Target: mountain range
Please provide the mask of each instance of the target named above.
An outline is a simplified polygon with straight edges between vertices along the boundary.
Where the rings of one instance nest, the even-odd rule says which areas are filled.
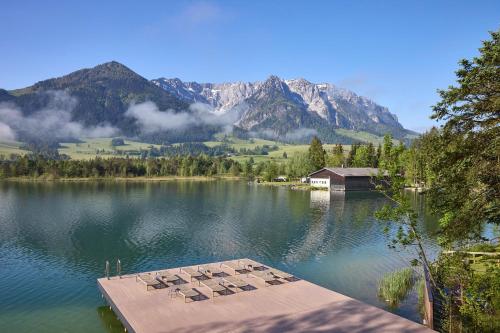
[[[9,91],[0,89],[0,103],[5,102],[20,109],[25,118],[54,105],[53,91],[62,91],[75,100],[69,109],[71,121],[87,126],[112,126],[123,136],[136,137],[152,142],[208,141],[216,132],[228,130],[228,124],[237,136],[253,136],[294,141],[308,140],[311,135],[317,135],[326,142],[339,142],[348,143],[353,140],[340,134],[335,130],[344,129],[367,132],[377,135],[389,133],[400,139],[415,133],[403,128],[396,116],[387,109],[366,98],[328,83],[312,83],[304,79],[283,80],[273,75],[261,82],[206,83],[184,82],[177,78],[148,80],[118,62],[113,61],[88,69],[82,69],[64,76],[39,82],[29,87]],[[190,117],[192,113],[199,112],[181,126],[158,127],[156,131],[144,131],[139,120],[145,116],[140,109],[131,118],[128,111],[132,105],[137,105],[148,101],[154,103],[157,110],[156,116]],[[30,131],[23,131],[22,124],[15,129],[22,140],[30,136]],[[201,109],[210,115],[210,121],[206,121],[207,117],[198,115]],[[0,123],[4,121],[0,112]]]
[[[375,134],[382,135],[388,132],[397,137],[402,137],[408,133],[398,121],[397,116],[389,112],[387,108],[381,106],[369,99],[329,83],[314,84],[302,78],[290,80],[283,80],[272,74],[266,81],[260,82],[208,83],[184,82],[177,78],[170,79],[162,78],[151,81],[158,86],[189,103],[199,102],[210,105],[214,113],[223,114],[236,110],[241,113],[236,125],[246,130],[271,129],[279,135],[283,135],[289,130],[309,125],[348,129],[371,132]]]

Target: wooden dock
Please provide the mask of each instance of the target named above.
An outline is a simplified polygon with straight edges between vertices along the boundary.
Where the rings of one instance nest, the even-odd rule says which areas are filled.
[[[181,285],[193,288],[203,295],[186,303],[176,292],[176,285],[159,289],[146,290],[146,285],[136,281],[137,274],[98,279],[98,284],[103,296],[122,323],[127,331],[137,333],[174,332],[179,333],[200,331],[207,332],[433,332],[427,327],[303,280],[297,279],[288,279],[292,282],[280,279],[274,285],[268,285],[261,279],[249,273],[237,274],[231,269],[219,263],[212,263],[211,266],[221,268],[225,275],[236,276],[251,286],[239,292],[232,292],[212,298],[212,290],[198,281],[191,282],[191,277],[179,268],[167,269],[169,273],[178,275],[186,282]],[[216,281],[225,284],[221,277],[211,277]],[[265,271],[270,271],[272,267],[266,266]],[[156,276],[155,272],[147,272],[152,276]],[[196,271],[199,266],[192,266]],[[233,263],[241,262],[236,259]]]

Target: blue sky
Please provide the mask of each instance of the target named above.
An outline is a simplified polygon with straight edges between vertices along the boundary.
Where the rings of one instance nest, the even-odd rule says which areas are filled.
[[[435,124],[429,118],[431,105],[437,100],[436,90],[453,83],[458,60],[475,56],[481,40],[487,39],[490,31],[500,28],[500,1],[168,1],[3,1],[0,17],[0,87],[6,89],[20,88],[41,80],[112,60],[119,61],[147,78],[172,77],[202,82],[243,81],[263,80],[272,73],[284,78],[303,77],[313,82],[331,82],[373,99],[396,113],[405,127],[420,131]]]

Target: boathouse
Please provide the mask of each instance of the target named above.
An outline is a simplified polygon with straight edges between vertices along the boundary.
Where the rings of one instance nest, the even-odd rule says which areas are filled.
[[[331,168],[325,167],[309,175],[310,179],[310,185],[315,187],[328,188],[333,191],[367,190],[374,189],[378,180],[379,170],[378,168]],[[387,172],[384,170],[384,176],[387,176]]]

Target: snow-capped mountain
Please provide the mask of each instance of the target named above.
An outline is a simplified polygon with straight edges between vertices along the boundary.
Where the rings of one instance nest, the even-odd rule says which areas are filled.
[[[273,131],[279,135],[293,129],[310,128],[323,132],[336,128],[340,128],[365,131],[380,135],[390,132],[396,137],[402,138],[408,133],[398,121],[397,116],[389,112],[387,108],[379,105],[367,98],[358,95],[351,91],[341,88],[329,83],[312,83],[302,78],[289,80],[283,80],[275,76],[270,76],[266,81],[249,83],[243,82],[223,83],[219,84],[211,83],[184,82],[177,78],[171,79],[160,78],[152,81],[153,83],[188,103],[200,102],[210,105],[215,113],[223,114],[237,108],[240,113],[239,119],[234,125],[249,131],[262,130]]]

